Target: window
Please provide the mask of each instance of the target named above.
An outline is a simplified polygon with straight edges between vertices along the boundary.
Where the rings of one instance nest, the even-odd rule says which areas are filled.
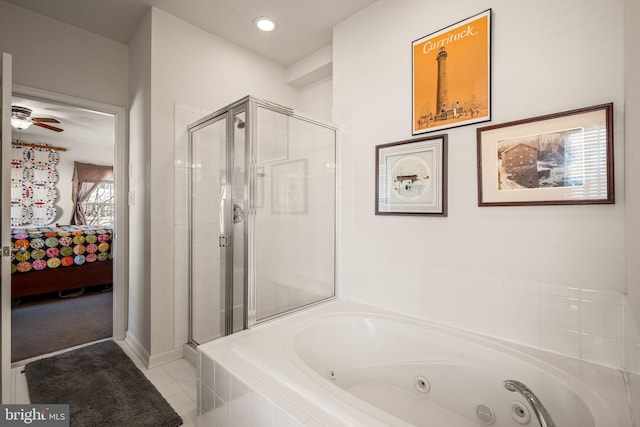
[[[113,224],[114,220],[114,187],[113,183],[104,182],[97,185],[84,201],[79,203],[85,218],[87,225],[104,225]]]
[[[71,225],[92,225],[113,224],[114,220],[114,192],[113,167],[86,163],[74,162],[74,170],[72,182],[72,200],[74,205],[74,209],[71,220]]]

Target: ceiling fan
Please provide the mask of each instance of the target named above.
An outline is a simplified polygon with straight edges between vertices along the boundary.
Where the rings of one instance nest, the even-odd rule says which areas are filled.
[[[19,106],[12,106],[11,126],[20,130],[26,129],[33,124],[33,125],[48,129],[57,132],[63,132],[62,128],[57,127],[46,124],[47,123],[52,123],[59,124],[60,122],[54,118],[45,118],[31,117],[32,110],[28,108]]]

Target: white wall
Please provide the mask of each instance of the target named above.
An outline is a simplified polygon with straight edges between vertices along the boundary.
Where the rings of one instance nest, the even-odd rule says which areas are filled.
[[[128,47],[123,44],[12,5],[0,0],[0,50],[13,54],[13,83],[119,106],[128,106]]]
[[[182,293],[174,287],[175,265],[184,260],[175,258],[174,244],[179,237],[174,235],[174,198],[183,196],[173,192],[176,185],[173,166],[176,159],[174,139],[179,130],[174,128],[175,105],[179,104],[211,111],[220,108],[249,94],[291,107],[297,108],[298,93],[296,89],[285,84],[283,67],[227,42],[157,9],[151,9],[151,38],[141,50],[151,49],[151,74],[140,78],[150,82],[150,122],[146,124],[132,122],[131,126],[142,126],[150,136],[150,144],[147,150],[138,154],[150,164],[149,175],[141,178],[147,180],[149,200],[137,198],[136,203],[144,203],[144,210],[150,215],[132,220],[131,229],[148,224],[149,235],[139,237],[145,240],[138,248],[138,255],[142,250],[150,252],[150,266],[148,282],[150,294],[149,352],[151,365],[175,356],[178,352],[176,336],[181,335],[187,324],[181,324],[186,307],[176,305],[175,295]],[[141,274],[133,272],[136,268],[132,262],[132,276]],[[132,252],[132,260],[137,256]]]
[[[332,95],[333,87],[333,81],[331,77],[327,77],[309,85],[300,90],[298,110],[302,113],[320,121],[331,122],[332,118],[332,111],[333,99]]]
[[[640,73],[640,56],[638,50],[637,42],[640,38],[640,4],[634,0],[624,0],[624,51],[625,55],[624,70],[625,94],[625,138],[627,142],[625,154],[626,210],[626,281],[629,304],[631,309],[627,321],[628,329],[637,335],[640,330],[640,262],[640,219],[640,170],[637,166],[640,162],[640,123],[637,119],[640,115],[640,82],[637,77]],[[640,342],[634,343],[631,339],[627,349],[628,366],[632,366],[633,360],[640,367]],[[632,394],[635,402],[640,401],[640,376],[636,375],[630,378]],[[640,405],[634,405],[636,419],[640,419]],[[640,368],[634,371],[640,374]]]
[[[129,254],[130,258],[129,279],[129,317],[127,339],[143,361],[148,361],[151,342],[151,313],[150,306],[151,280],[150,275],[151,253],[149,249],[150,237],[150,224],[148,219],[151,215],[150,208],[150,168],[149,155],[151,144],[151,48],[151,15],[149,12],[139,26],[130,44],[130,76],[129,155],[130,164],[129,191]]]
[[[547,0],[533,4],[506,0],[443,2],[416,0],[400,2],[381,0],[334,28],[333,120],[341,126],[341,178],[340,279],[342,296],[444,323],[618,366],[622,364],[625,269],[624,130],[622,0],[604,2],[572,0],[559,3]],[[614,103],[616,205],[505,207],[477,207],[476,125],[443,131],[448,134],[448,188],[449,214],[448,218],[374,216],[375,145],[411,138],[411,42],[489,8],[493,8],[492,55],[492,124],[610,102]],[[511,228],[521,230],[516,236],[502,231]]]
[[[640,82],[637,77],[640,73],[640,56],[638,50],[637,42],[640,38],[640,7],[637,1],[631,0],[625,0],[625,46],[625,118],[625,136],[627,143],[625,159],[626,189],[626,209],[627,229],[626,233],[627,253],[627,290],[630,302],[637,319],[640,323],[640,265],[637,261],[640,257],[640,194],[640,170],[637,166],[640,162],[640,121],[633,118],[640,117]]]

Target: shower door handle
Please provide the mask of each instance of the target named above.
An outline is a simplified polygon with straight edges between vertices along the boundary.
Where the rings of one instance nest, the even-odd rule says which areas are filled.
[[[234,224],[241,223],[244,217],[244,212],[240,204],[234,203],[233,208],[233,222]]]
[[[227,197],[227,188],[225,183],[222,183],[220,190],[219,205],[219,209],[218,213],[219,217],[219,229],[220,237],[223,237],[226,231],[225,222],[225,205],[226,205],[225,201]]]

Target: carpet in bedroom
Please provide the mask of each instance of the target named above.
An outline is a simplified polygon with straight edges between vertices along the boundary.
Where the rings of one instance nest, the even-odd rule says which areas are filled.
[[[52,403],[69,404],[70,418],[70,426],[148,427],[174,427],[182,424],[181,418],[146,377],[142,372],[115,342],[108,340],[29,363],[25,367],[29,394],[32,404],[45,404]]]
[[[96,290],[87,290],[82,296],[70,298],[60,298],[56,296],[49,298],[32,298],[13,306],[11,314],[12,328],[12,362],[18,361],[110,337],[113,335],[112,324],[113,293]]]

